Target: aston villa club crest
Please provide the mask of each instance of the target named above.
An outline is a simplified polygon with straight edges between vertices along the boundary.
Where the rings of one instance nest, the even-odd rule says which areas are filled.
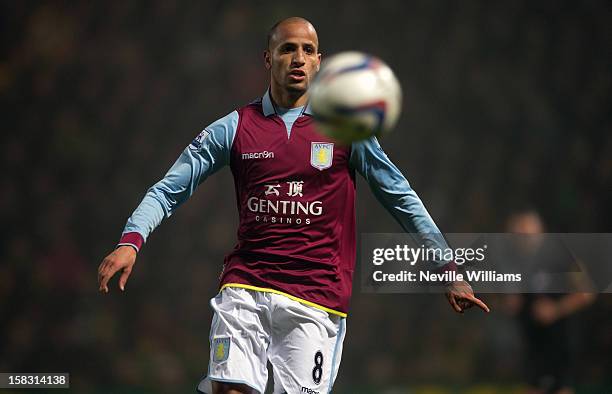
[[[219,363],[225,361],[228,359],[230,348],[230,337],[220,337],[214,338],[213,345],[213,361]]]
[[[331,167],[333,158],[333,143],[313,142],[311,144],[311,149],[310,162],[313,167],[319,170],[324,170]]]

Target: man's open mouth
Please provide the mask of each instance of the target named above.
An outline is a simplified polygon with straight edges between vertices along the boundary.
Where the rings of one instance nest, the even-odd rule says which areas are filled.
[[[305,73],[303,70],[295,69],[296,70],[291,70],[289,74],[290,78],[294,80],[302,80],[304,79],[306,74]]]

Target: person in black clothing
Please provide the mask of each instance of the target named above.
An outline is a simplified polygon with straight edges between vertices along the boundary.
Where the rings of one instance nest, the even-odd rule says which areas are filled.
[[[538,236],[544,232],[544,226],[540,216],[535,210],[522,210],[510,216],[507,223],[507,232],[525,235],[521,242],[522,247],[516,248],[521,257],[517,263],[532,265],[528,270],[530,274],[528,280],[528,289],[522,294],[514,294],[507,297],[508,307],[518,318],[525,346],[525,363],[528,394],[574,394],[570,342],[570,337],[568,321],[570,316],[593,302],[595,294],[575,292],[568,294],[558,293],[553,286],[559,286],[559,282],[547,280],[547,273],[568,272],[567,265],[576,263],[560,252],[561,248],[550,245],[551,239]],[[572,288],[572,283],[567,283],[568,288]]]

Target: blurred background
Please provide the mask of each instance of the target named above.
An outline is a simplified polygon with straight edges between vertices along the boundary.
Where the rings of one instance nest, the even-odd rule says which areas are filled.
[[[237,218],[231,174],[227,168],[206,181],[193,198],[155,232],[141,252],[125,293],[117,292],[116,279],[108,296],[97,294],[97,264],[114,248],[125,222],[150,185],[159,180],[181,152],[206,125],[263,94],[268,84],[262,56],[268,28],[279,19],[296,14],[310,19],[317,28],[323,55],[353,48],[380,56],[395,70],[404,90],[404,109],[398,129],[380,143],[410,181],[444,232],[502,232],[508,215],[515,207],[528,205],[539,211],[549,232],[612,232],[612,39],[610,2],[452,1],[303,2],[221,1],[178,2],[158,1],[1,1],[0,6],[0,101],[2,108],[0,209],[0,372],[70,372],[72,393],[193,393],[208,364],[209,299],[215,295],[224,254],[234,246]],[[463,316],[453,313],[442,295],[362,295],[357,277],[336,393],[519,393],[526,386],[529,363],[519,317],[510,313],[502,296],[483,295],[493,310],[489,316],[475,310]],[[577,393],[612,393],[612,296],[603,294],[568,320],[567,345]],[[400,232],[400,228],[359,180],[358,232]]]

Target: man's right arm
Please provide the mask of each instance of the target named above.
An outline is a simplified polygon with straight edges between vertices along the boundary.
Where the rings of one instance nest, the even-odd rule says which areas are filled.
[[[119,245],[131,245],[138,251],[150,234],[161,222],[165,218],[171,216],[174,211],[192,195],[198,185],[229,162],[231,146],[238,122],[238,113],[234,111],[205,128],[183,152],[164,177],[149,189],[140,204],[128,220],[123,232]]]
[[[119,285],[123,289],[135,260],[136,255],[152,231],[160,224],[163,219],[168,217],[193,194],[198,185],[229,162],[231,148],[238,124],[238,112],[234,111],[205,128],[183,152],[163,178],[149,189],[141,202],[128,220],[116,250],[107,256],[99,267],[99,274],[100,290],[107,292],[107,281],[119,270],[123,270]]]

